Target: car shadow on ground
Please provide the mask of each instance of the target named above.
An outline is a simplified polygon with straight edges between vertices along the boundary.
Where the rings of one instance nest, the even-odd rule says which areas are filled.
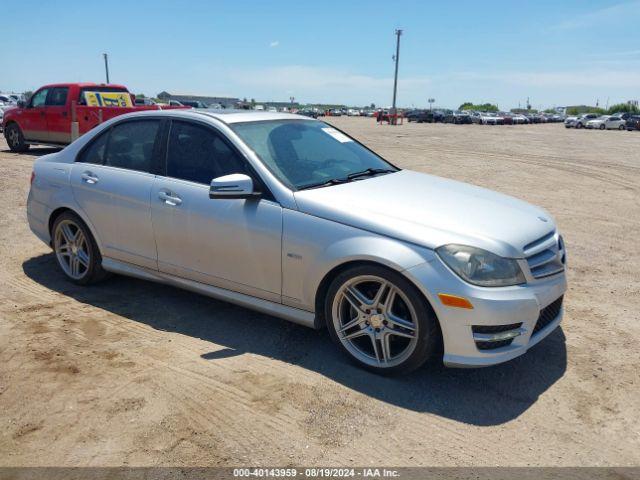
[[[23,156],[36,157],[40,157],[49,154],[58,152],[63,148],[51,147],[31,147],[30,149],[24,152],[19,153],[19,155]],[[0,153],[14,153],[8,148],[0,150]]]
[[[212,342],[225,348],[200,355],[205,360],[216,361],[227,357],[251,353],[269,357],[317,372],[347,387],[382,401],[418,412],[425,412],[479,426],[497,425],[518,417],[537,401],[539,396],[563,376],[567,365],[565,338],[560,328],[523,356],[505,364],[483,369],[451,369],[438,365],[429,365],[407,376],[387,378],[372,374],[350,364],[333,345],[326,331],[316,331],[223,302],[172,287],[116,275],[97,286],[83,287],[69,283],[58,268],[53,254],[45,254],[23,262],[23,270],[29,278],[50,289],[72,297],[77,300],[162,331],[175,332]]]

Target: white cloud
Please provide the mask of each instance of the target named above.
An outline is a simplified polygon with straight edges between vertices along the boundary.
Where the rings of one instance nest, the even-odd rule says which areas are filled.
[[[355,73],[348,70],[336,68],[328,68],[300,65],[291,66],[273,67],[261,69],[237,69],[229,71],[229,80],[236,84],[252,91],[261,91],[268,96],[270,91],[273,98],[279,98],[284,91],[304,98],[306,101],[343,102],[364,104],[385,97],[391,98],[393,85],[393,76],[379,77]],[[399,89],[406,98],[416,96],[420,98],[428,96],[427,89],[431,82],[429,77],[401,77],[399,81]]]
[[[607,88],[611,89],[636,87],[640,82],[640,71],[631,71],[627,69],[615,71],[608,69],[606,70],[589,70],[542,72],[501,72],[481,73],[467,72],[453,75],[456,79],[469,81],[478,80],[490,81],[498,83],[506,83],[528,87],[586,87]]]
[[[270,42],[269,46],[271,47],[269,48],[274,48],[279,46],[280,42],[277,40]]]
[[[553,29],[558,30],[570,30],[582,28],[610,26],[616,22],[624,21],[627,22],[640,19],[640,1],[632,1],[630,2],[620,3],[615,5],[579,15],[561,22],[554,26]]]

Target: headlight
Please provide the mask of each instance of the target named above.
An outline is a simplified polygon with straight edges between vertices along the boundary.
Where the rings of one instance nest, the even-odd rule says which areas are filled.
[[[482,249],[469,246],[451,244],[439,247],[436,251],[441,259],[458,275],[464,280],[475,285],[487,287],[497,287],[521,284],[526,282],[524,275],[515,259],[504,258]]]

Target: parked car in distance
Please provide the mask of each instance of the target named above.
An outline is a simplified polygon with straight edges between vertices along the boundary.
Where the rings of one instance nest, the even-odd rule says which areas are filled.
[[[621,117],[622,116],[615,115],[611,115],[607,120],[605,123],[605,127],[606,129],[610,129],[625,130],[626,126],[626,120]]]
[[[603,130],[604,129],[605,129],[604,121],[609,118],[609,115],[602,115],[600,116],[595,118],[587,121],[584,126],[585,128],[590,129],[599,129],[601,126]]]
[[[209,107],[201,101],[196,101],[184,100],[180,103],[184,106],[188,106],[194,108],[201,109],[205,109]]]
[[[468,124],[472,123],[471,118],[468,112],[459,111],[455,111],[444,115],[443,123],[462,124]]]
[[[422,110],[415,116],[414,120],[418,123],[435,123],[439,117],[441,119],[445,116],[440,112],[436,112],[429,110]]]
[[[589,120],[592,120],[598,118],[599,114],[589,113],[587,114],[579,115],[575,122],[575,128],[578,129],[584,128]]]
[[[136,97],[134,103],[136,105],[157,105],[157,104],[153,99],[145,97]]]
[[[552,217],[545,210],[497,192],[443,178],[397,168],[349,136],[323,122],[296,115],[259,112],[224,112],[184,110],[150,111],[116,117],[100,125],[63,150],[35,160],[27,203],[28,224],[37,237],[53,248],[56,261],[69,281],[82,285],[98,282],[111,272],[174,285],[316,328],[326,328],[339,349],[359,365],[379,373],[406,373],[438,355],[448,366],[487,366],[516,358],[550,334],[560,324],[566,283],[565,246]]]
[[[627,131],[629,131],[640,130],[640,115],[630,115],[625,121],[625,127]]]
[[[298,112],[298,114],[304,116],[312,118],[314,118],[314,119],[318,117],[318,113],[315,111],[311,109],[303,109]]]
[[[417,117],[424,112],[424,110],[416,109],[411,109],[413,110],[408,110],[403,113],[404,117],[409,122],[417,121]]]
[[[503,118],[497,116],[495,113],[491,113],[489,113],[485,112],[481,113],[481,121],[480,123],[484,125],[495,125],[502,124],[504,123]]]
[[[601,130],[610,129],[625,130],[625,120],[620,117],[612,115],[604,115],[592,120],[589,120],[586,124],[586,128],[593,129],[599,129]]]
[[[529,120],[525,115],[521,114],[513,114],[512,116],[512,120],[513,124],[530,124]]]
[[[578,118],[578,116],[567,116],[564,121],[565,128],[574,128]]]

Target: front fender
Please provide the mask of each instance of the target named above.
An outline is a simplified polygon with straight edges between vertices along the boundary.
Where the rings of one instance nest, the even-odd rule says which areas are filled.
[[[318,288],[327,274],[337,267],[346,263],[358,261],[367,261],[377,263],[398,271],[402,271],[432,259],[435,254],[432,250],[328,220],[291,210],[284,210],[283,227],[283,244],[282,255],[283,277],[282,294],[284,303],[310,311],[315,311],[315,299]]]

